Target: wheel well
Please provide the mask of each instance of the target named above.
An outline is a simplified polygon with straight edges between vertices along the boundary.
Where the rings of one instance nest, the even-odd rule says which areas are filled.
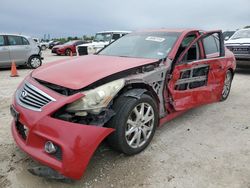
[[[156,102],[158,107],[160,106],[158,105],[160,101],[158,96],[157,94],[150,85],[143,83],[133,83],[131,84],[126,85],[120,92],[119,92],[117,96],[119,97],[122,94],[128,91],[128,90],[137,89],[143,89],[148,90],[145,93],[152,97]]]
[[[227,69],[230,70],[232,74],[233,78],[234,76],[234,72],[232,68]]]
[[[34,54],[30,56],[28,60],[28,62],[29,62],[31,58],[35,57],[39,57],[39,55],[38,54]]]

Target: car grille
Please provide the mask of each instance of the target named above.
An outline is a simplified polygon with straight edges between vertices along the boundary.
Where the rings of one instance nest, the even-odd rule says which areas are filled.
[[[88,55],[87,47],[85,46],[78,46],[78,54],[81,55]]]
[[[47,94],[34,86],[27,82],[25,82],[23,86],[24,87],[17,91],[17,102],[22,106],[28,109],[30,109],[36,111],[41,111],[42,107],[53,101],[57,101],[55,99],[51,97]]]
[[[241,46],[243,47],[239,46],[227,46],[227,48],[235,54],[250,54],[250,46]]]

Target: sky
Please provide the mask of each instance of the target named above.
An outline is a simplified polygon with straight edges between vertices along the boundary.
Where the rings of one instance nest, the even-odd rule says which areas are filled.
[[[250,24],[250,0],[238,0],[234,1],[228,0],[170,0],[80,0],[43,0],[37,1],[33,0],[0,0],[0,33],[15,33],[28,35],[34,37],[42,38],[46,34],[50,34],[50,38],[73,36],[94,35],[95,32],[106,30],[137,30],[157,28],[196,28],[206,30],[222,29],[223,30],[234,30]]]

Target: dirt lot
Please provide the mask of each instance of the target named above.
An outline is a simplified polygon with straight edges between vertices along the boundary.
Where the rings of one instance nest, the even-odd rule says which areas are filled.
[[[165,125],[157,130],[153,141],[145,151],[136,156],[128,157],[113,151],[107,146],[104,143],[95,154],[84,176],[80,181],[74,182],[62,182],[36,177],[30,174],[26,169],[31,166],[36,166],[37,164],[25,154],[19,150],[13,141],[10,130],[11,117],[9,113],[9,107],[13,93],[20,82],[31,70],[29,69],[18,70],[20,77],[14,78],[9,78],[10,70],[0,70],[0,178],[0,187],[29,187],[33,188],[52,187],[124,187],[195,187],[200,188],[215,187],[250,188],[250,82],[250,70],[242,69],[237,71],[233,83],[231,93],[227,101],[208,105],[192,110]],[[49,51],[44,52],[44,63],[48,63],[58,59],[69,58],[71,57],[55,56],[51,55]]]

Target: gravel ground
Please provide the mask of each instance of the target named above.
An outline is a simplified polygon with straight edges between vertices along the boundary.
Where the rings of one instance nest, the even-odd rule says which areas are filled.
[[[186,188],[193,187],[202,188],[215,187],[250,188],[250,85],[249,81],[250,75],[250,70],[244,69],[237,70],[233,83],[231,93],[227,101],[203,106],[192,110],[173,120],[162,127],[158,128],[152,142],[146,150],[136,156],[128,157],[113,151],[104,144],[99,147],[89,165],[84,177],[80,181],[70,182],[63,182],[36,177],[27,172],[27,168],[38,164],[31,159],[16,146],[12,138],[10,128],[11,117],[9,113],[9,107],[14,90],[22,80],[31,70],[27,69],[17,70],[20,76],[15,78],[9,77],[10,71],[6,69],[0,71],[0,183],[0,187],[26,187],[36,188],[49,187],[53,188],[66,187],[169,187]],[[48,50],[43,53],[45,58],[44,63],[49,63],[55,60],[72,57],[58,56],[53,56]]]

